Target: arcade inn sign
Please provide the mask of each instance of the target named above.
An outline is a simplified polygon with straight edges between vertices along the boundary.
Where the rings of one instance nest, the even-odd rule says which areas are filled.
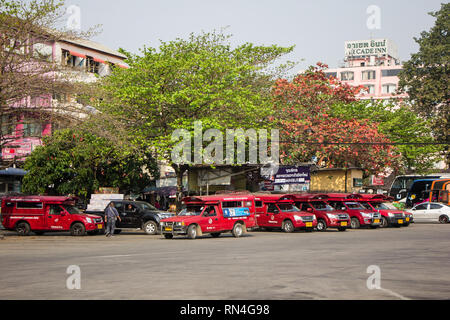
[[[376,39],[372,40],[349,41],[345,42],[345,56],[347,57],[366,56],[370,56],[374,55],[379,56],[384,55],[388,55],[392,57],[397,58],[397,49],[394,43],[387,39]]]

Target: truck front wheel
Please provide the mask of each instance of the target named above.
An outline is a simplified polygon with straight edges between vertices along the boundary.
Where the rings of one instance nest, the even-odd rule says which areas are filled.
[[[188,227],[187,234],[188,238],[191,239],[195,239],[197,236],[197,226],[195,225],[191,225]]]
[[[360,228],[360,223],[358,219],[359,218],[352,218],[351,221],[351,227],[352,229],[356,229]]]
[[[70,231],[72,236],[84,236],[86,231],[85,228],[85,226],[81,223],[77,222],[79,223],[75,223],[71,226]]]
[[[19,222],[16,226],[16,232],[17,232],[19,236],[27,236],[29,235],[31,230],[30,225],[26,222]]]
[[[292,222],[293,221],[287,220],[285,222],[284,220],[283,226],[282,228],[284,232],[288,233],[292,233],[294,230],[294,226]]]
[[[387,228],[389,226],[389,222],[386,217],[383,216],[382,219],[382,224],[381,222],[380,228]]]
[[[317,225],[317,227],[316,227],[318,231],[325,231],[327,229],[327,225],[325,220],[321,219],[319,219]]]
[[[149,220],[151,221],[147,221],[143,226],[143,229],[145,233],[149,235],[153,235],[157,234],[158,227],[156,222]]]

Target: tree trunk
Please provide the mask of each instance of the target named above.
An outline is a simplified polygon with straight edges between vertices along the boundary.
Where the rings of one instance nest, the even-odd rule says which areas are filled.
[[[172,164],[172,166],[174,169],[176,174],[177,180],[176,204],[176,211],[178,212],[180,211],[182,207],[183,189],[183,179],[184,173],[188,170],[189,166],[185,164],[182,165]]]

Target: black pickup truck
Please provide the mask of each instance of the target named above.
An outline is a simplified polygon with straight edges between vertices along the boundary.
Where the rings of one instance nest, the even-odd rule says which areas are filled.
[[[146,202],[126,200],[113,200],[115,207],[119,213],[121,221],[117,220],[116,225],[116,233],[120,232],[124,228],[142,229],[146,234],[153,235],[158,233],[160,229],[159,220],[173,216],[172,213],[159,210],[153,206]],[[105,210],[102,211],[86,211],[86,213],[102,216],[104,221]]]

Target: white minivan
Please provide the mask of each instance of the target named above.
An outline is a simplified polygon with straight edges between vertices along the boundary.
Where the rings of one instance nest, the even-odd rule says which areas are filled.
[[[405,210],[413,214],[414,222],[433,222],[448,223],[450,220],[450,206],[441,203],[429,202],[425,202],[427,203],[422,203],[415,206],[411,209]]]

